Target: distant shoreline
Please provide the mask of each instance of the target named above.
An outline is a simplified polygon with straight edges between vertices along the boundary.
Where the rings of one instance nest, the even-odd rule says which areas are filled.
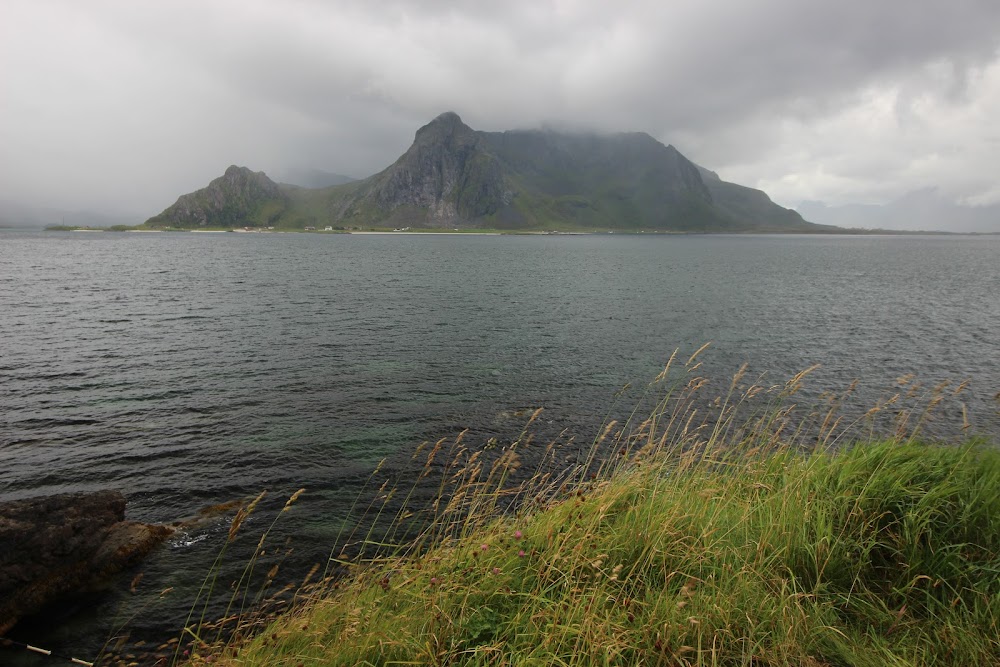
[[[436,232],[432,231],[426,232],[416,232],[408,231],[404,232],[384,231],[349,231],[342,233],[356,235],[426,235],[430,234],[435,235],[472,235],[495,236],[505,235],[501,232],[458,232],[454,231],[448,232]]]
[[[1,228],[8,230],[35,231],[146,233],[207,233],[276,234],[367,235],[400,235],[415,236],[442,235],[461,236],[465,235],[492,236],[517,235],[522,236],[569,236],[592,235],[608,236],[619,235],[629,236],[646,235],[661,236],[718,235],[815,236],[946,236],[993,237],[1000,236],[1000,230],[993,232],[965,232],[914,230],[889,230],[845,229],[834,232],[777,232],[761,231],[739,232],[718,232],[700,231],[694,232],[670,230],[516,230],[482,230],[441,231],[430,229],[417,231],[367,230],[332,230],[272,229],[126,229],[50,226],[42,228]]]

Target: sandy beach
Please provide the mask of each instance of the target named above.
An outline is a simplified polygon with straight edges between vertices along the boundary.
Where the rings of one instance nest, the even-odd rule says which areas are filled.
[[[473,235],[500,236],[500,232],[405,232],[383,231],[351,231],[346,233],[354,235],[419,235],[423,236],[434,235],[464,235],[462,236]]]

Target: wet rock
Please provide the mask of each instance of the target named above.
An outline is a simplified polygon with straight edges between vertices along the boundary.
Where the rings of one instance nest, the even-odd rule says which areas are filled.
[[[107,585],[115,574],[138,562],[173,532],[171,528],[124,520],[126,501],[120,492],[102,491],[93,493],[63,494],[0,503],[0,634],[4,633],[21,618],[38,611],[44,606],[63,597],[99,589]]]

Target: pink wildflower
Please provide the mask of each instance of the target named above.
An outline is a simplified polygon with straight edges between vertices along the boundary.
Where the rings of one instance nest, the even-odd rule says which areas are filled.
[[[514,534],[513,534],[515,539],[521,539],[522,537],[522,532],[519,530],[515,530]]]

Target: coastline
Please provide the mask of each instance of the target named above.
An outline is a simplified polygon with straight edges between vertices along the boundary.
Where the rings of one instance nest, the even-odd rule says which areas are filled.
[[[44,227],[40,231],[97,232],[122,233],[212,233],[293,234],[346,235],[402,235],[417,236],[438,235],[461,236],[469,235],[484,236],[503,236],[507,235],[524,236],[631,236],[649,235],[654,236],[808,236],[831,237],[857,236],[872,237],[890,236],[895,237],[927,236],[938,237],[1000,237],[1000,232],[958,232],[927,230],[844,229],[835,231],[776,231],[758,230],[742,232],[736,231],[715,232],[711,231],[640,230],[609,229],[605,230],[475,230],[447,231],[430,228],[418,231],[368,230],[326,230],[245,228],[205,229],[174,228],[160,229],[130,228],[126,229],[98,228],[73,228]]]

